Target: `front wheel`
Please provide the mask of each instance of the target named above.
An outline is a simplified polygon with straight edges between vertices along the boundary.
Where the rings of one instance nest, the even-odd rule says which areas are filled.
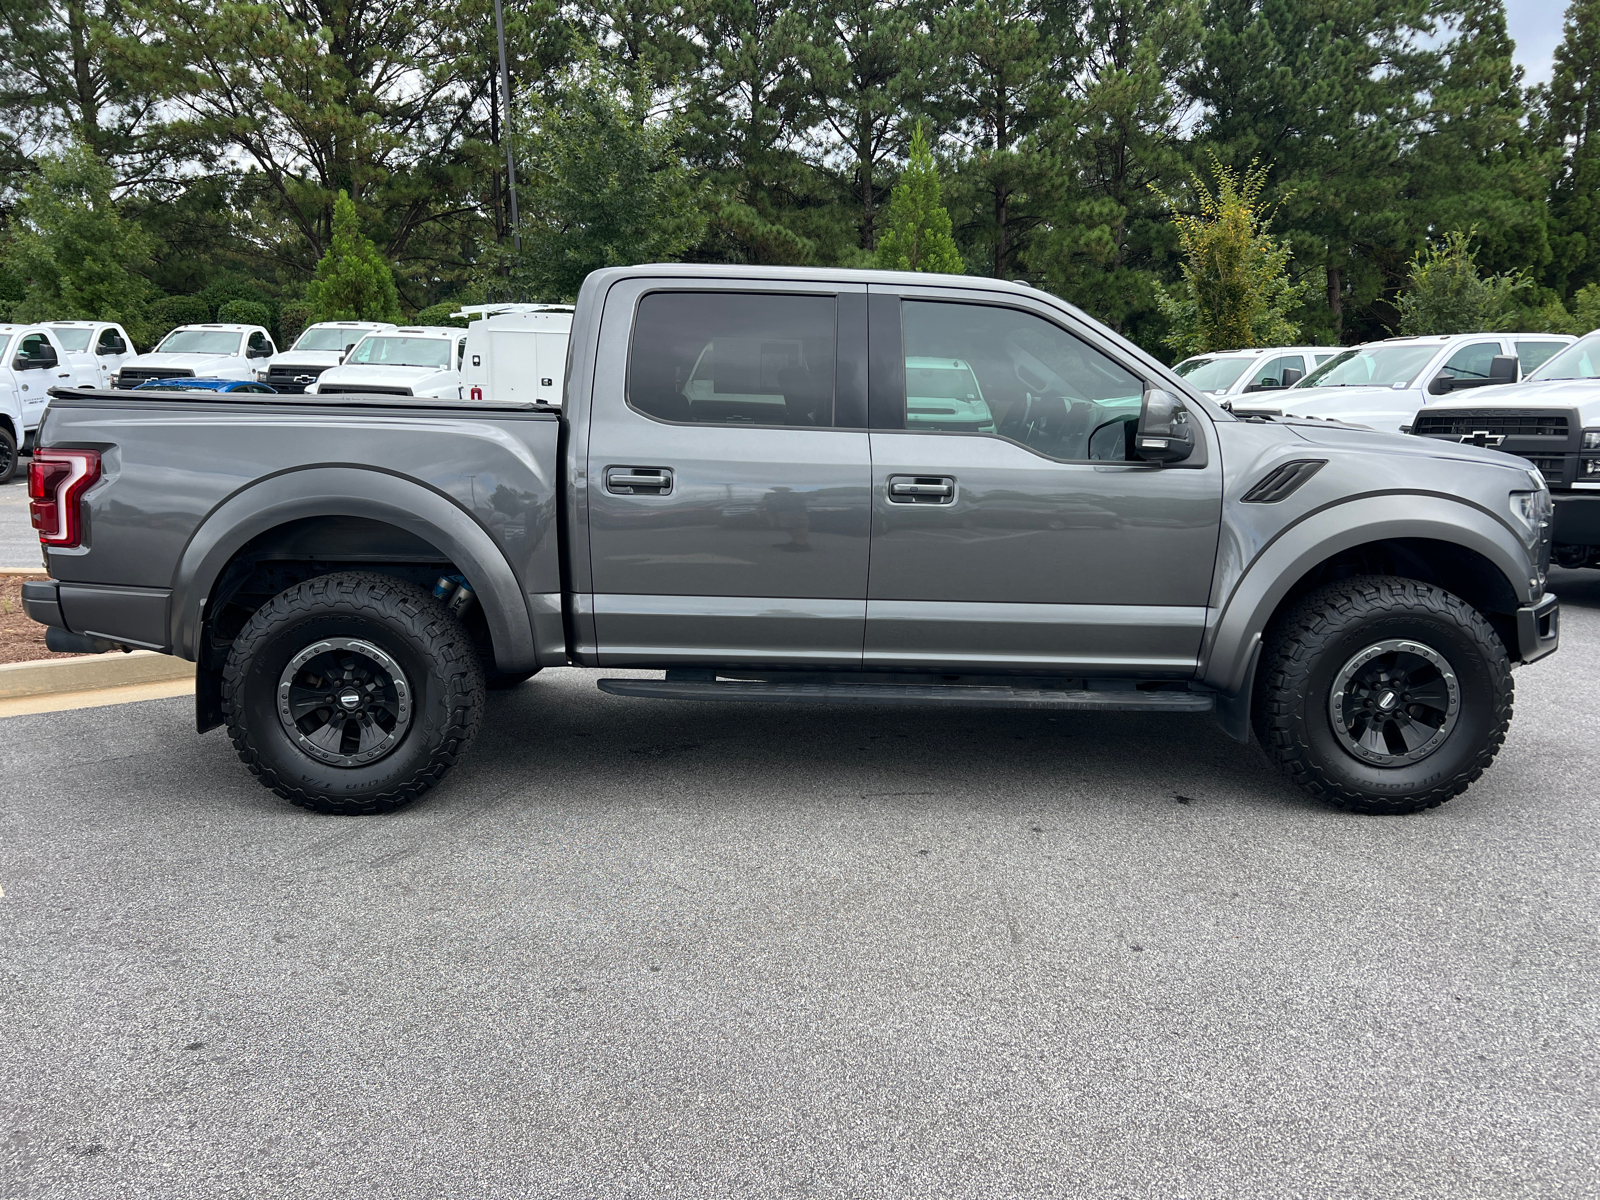
[[[1512,712],[1513,684],[1505,647],[1483,616],[1459,598],[1439,588],[1404,578],[1371,576],[1331,584],[1307,596],[1270,631],[1259,675],[1255,721],[1257,735],[1270,759],[1310,793],[1339,808],[1370,814],[1404,814],[1437,806],[1464,791],[1490,765],[1504,740]]]
[[[6,427],[0,425],[0,485],[9,482],[14,476],[18,463],[18,444],[15,435]]]
[[[257,611],[232,644],[222,678],[223,709],[229,733],[241,758],[266,786],[297,805],[334,815],[389,812],[410,803],[439,781],[472,742],[485,703],[483,674],[469,636],[458,620],[421,589],[378,573],[348,572],[314,578],[285,591]]]

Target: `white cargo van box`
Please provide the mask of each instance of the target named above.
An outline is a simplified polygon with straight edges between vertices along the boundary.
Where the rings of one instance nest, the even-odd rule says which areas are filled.
[[[560,405],[572,319],[571,306],[475,306],[474,311],[485,311],[485,315],[468,326],[464,378],[467,400],[521,401]]]

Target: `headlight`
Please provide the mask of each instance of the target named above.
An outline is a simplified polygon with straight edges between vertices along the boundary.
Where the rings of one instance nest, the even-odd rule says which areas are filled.
[[[1538,527],[1539,513],[1537,499],[1539,492],[1512,492],[1509,498],[1512,515],[1527,528],[1536,531]]]
[[[1600,450],[1600,430],[1584,430],[1582,438],[1582,449],[1587,450]]]

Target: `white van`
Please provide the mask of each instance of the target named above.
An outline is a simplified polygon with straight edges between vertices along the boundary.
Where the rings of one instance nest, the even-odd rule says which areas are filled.
[[[1351,348],[1324,364],[1293,388],[1263,396],[1240,397],[1231,403],[1233,412],[1243,415],[1254,413],[1332,419],[1393,433],[1407,432],[1418,411],[1440,398],[1467,390],[1515,383],[1576,340],[1570,336],[1544,333],[1473,333],[1392,338]]]
[[[466,330],[444,327],[400,327],[367,334],[345,357],[341,364],[323,371],[317,381],[306,387],[307,394],[366,394],[427,397],[457,400],[462,398],[461,362],[465,352]]]
[[[560,405],[573,312],[572,306],[507,304],[472,306],[452,315],[480,316],[468,326],[463,377],[467,400],[525,401]]]
[[[42,420],[52,387],[94,386],[96,381],[90,369],[74,363],[57,334],[46,325],[0,324],[0,483],[9,479],[15,471],[19,449],[24,448]]]
[[[46,321],[43,326],[55,334],[78,373],[81,386],[111,387],[114,378],[121,366],[135,354],[131,338],[120,324],[111,321]]]
[[[178,327],[170,332],[151,353],[134,356],[123,363],[112,382],[115,388],[130,389],[154,379],[193,377],[254,381],[258,362],[272,357],[277,352],[269,333],[263,327],[242,324],[206,323]]]
[[[327,370],[340,364],[345,354],[369,333],[397,329],[393,323],[353,321],[320,321],[304,329],[291,348],[274,355],[258,368],[256,378],[281,394],[302,394]]]

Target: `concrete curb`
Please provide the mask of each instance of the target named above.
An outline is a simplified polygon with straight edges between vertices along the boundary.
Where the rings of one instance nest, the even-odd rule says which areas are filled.
[[[136,651],[126,654],[116,651],[105,654],[0,665],[0,699],[6,699],[87,691],[131,685],[194,679],[195,664],[182,659],[149,651]]]
[[[7,567],[0,567],[0,577],[48,578],[48,571],[44,567],[32,568]]]

